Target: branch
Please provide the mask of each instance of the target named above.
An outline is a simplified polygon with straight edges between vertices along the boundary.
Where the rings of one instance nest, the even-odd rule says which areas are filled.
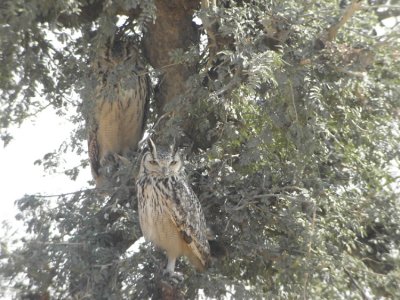
[[[392,17],[396,17],[400,16],[400,6],[398,5],[371,5],[363,8],[363,9],[368,10],[372,9],[375,13],[380,21]]]
[[[363,299],[372,299],[369,296],[365,294],[365,293],[358,283],[346,268],[344,268],[344,271],[348,276],[352,282],[360,292],[362,295]]]
[[[62,193],[58,194],[50,194],[44,195],[39,193],[37,194],[33,194],[32,196],[40,198],[50,198],[59,197],[63,197],[80,193],[92,192],[98,190],[100,191],[100,189],[96,188],[88,188],[86,189],[78,190],[78,191]]]
[[[104,0],[95,0],[93,1],[88,1],[88,4],[83,5],[80,9],[80,13],[71,13],[69,12],[61,13],[55,17],[55,21],[63,25],[64,27],[69,28],[78,26],[82,24],[86,24],[94,21],[100,17],[100,15],[104,13]],[[115,10],[117,15],[124,15],[136,18],[139,16],[142,10],[139,6],[137,9],[125,10],[121,7],[116,7]],[[53,15],[45,15],[41,14],[43,15],[39,15],[37,20],[42,23],[45,22],[49,22],[53,19]]]
[[[361,8],[361,0],[353,0],[351,3],[345,10],[339,21],[333,25],[327,30],[326,37],[326,41],[330,41],[329,42],[333,41],[336,37],[339,30],[355,13],[357,11]]]
[[[313,216],[311,226],[311,234],[308,245],[308,249],[307,253],[306,258],[308,262],[310,261],[312,248],[313,238],[315,233],[316,213],[316,207],[314,207],[313,212]],[[308,299],[307,292],[308,282],[309,278],[309,274],[308,270],[305,274],[304,279],[303,297],[304,299]]]
[[[93,1],[86,5],[82,7],[81,6],[81,11],[77,14],[61,13],[57,18],[57,22],[61,23],[63,26],[68,27],[73,27],[77,25],[77,24],[88,23],[93,21],[97,19],[103,10],[103,1]]]
[[[182,288],[178,281],[176,282],[170,278],[160,278],[157,283],[158,291],[159,295],[162,300],[183,300],[184,296],[182,292]]]

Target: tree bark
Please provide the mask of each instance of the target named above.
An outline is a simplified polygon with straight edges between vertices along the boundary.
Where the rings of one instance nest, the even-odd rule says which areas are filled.
[[[195,72],[195,66],[184,64],[173,64],[170,55],[170,51],[178,49],[188,50],[190,46],[198,43],[199,35],[192,22],[194,9],[199,8],[199,1],[171,0],[173,1],[156,0],[156,5],[157,9],[155,22],[149,25],[148,30],[145,34],[144,39],[144,43],[145,55],[151,65],[155,68],[161,70],[162,74],[157,88],[155,92],[155,98],[157,109],[159,115],[165,113],[165,106],[172,101],[176,99],[184,92],[186,79]]]
[[[170,57],[170,52],[177,49],[188,50],[191,45],[198,44],[199,38],[198,32],[193,25],[193,13],[200,5],[199,1],[171,0],[172,1],[156,0],[156,19],[154,23],[149,25],[144,37],[144,53],[149,63],[156,69],[160,70],[161,74],[158,85],[155,91],[155,103],[159,117],[171,109],[165,106],[177,99],[185,93],[185,82],[196,70],[195,65],[183,64],[174,64]],[[157,279],[157,289],[156,294],[162,299],[183,299],[183,295],[178,284],[164,280],[161,278]],[[174,108],[171,115],[180,114],[179,110]],[[162,138],[162,130],[159,136],[161,142],[168,142]],[[185,99],[185,101],[190,101],[190,99]],[[163,137],[167,139],[170,137]]]

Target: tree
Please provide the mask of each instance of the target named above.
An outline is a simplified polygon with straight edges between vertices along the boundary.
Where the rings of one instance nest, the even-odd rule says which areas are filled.
[[[83,165],[66,172],[73,178],[87,163],[84,143],[87,137],[83,120],[93,112],[87,105],[94,87],[91,80],[90,62],[116,35],[133,38],[147,62],[146,73],[150,75],[153,88],[146,128],[162,144],[175,138],[188,154],[188,175],[203,206],[207,221],[229,253],[224,259],[216,260],[206,273],[197,274],[183,260],[178,267],[185,275],[185,280],[179,284],[161,281],[163,256],[146,243],[134,255],[126,250],[141,236],[137,219],[134,181],[138,152],[133,151],[128,158],[132,164],[127,166],[118,161],[112,161],[109,176],[112,184],[106,192],[94,188],[60,196],[50,202],[44,195],[31,195],[18,200],[19,218],[25,224],[28,234],[17,249],[8,248],[12,241],[2,241],[1,268],[3,283],[14,285],[21,299],[134,299],[167,297],[165,290],[171,283],[176,298],[219,297],[230,295],[236,299],[248,298],[359,299],[400,297],[399,230],[400,219],[398,190],[399,178],[388,170],[399,158],[400,64],[398,22],[392,27],[378,28],[384,16],[398,16],[397,1],[210,1],[123,1],[47,1],[6,0],[0,4],[1,74],[1,137],[6,145],[12,139],[6,127],[21,122],[50,106],[62,117],[75,108],[77,128],[69,144],[62,150],[82,152]],[[53,153],[40,161],[45,165],[54,165],[58,155]],[[69,98],[73,91],[78,92],[79,100]],[[42,95],[41,101],[32,101],[34,95]]]

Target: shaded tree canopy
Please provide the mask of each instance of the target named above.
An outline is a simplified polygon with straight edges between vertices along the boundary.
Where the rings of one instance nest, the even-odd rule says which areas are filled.
[[[61,118],[71,117],[77,127],[60,152],[74,151],[82,156],[82,165],[66,172],[73,179],[88,164],[86,146],[87,133],[84,120],[91,112],[86,104],[93,95],[90,65],[96,55],[117,36],[134,39],[152,82],[150,106],[147,116],[147,131],[163,144],[175,138],[188,155],[187,175],[202,204],[207,222],[227,250],[227,257],[216,261],[205,273],[197,273],[182,259],[177,267],[186,277],[177,287],[177,298],[217,297],[230,296],[235,299],[268,298],[339,299],[400,298],[400,219],[398,187],[400,178],[389,170],[399,161],[400,71],[400,43],[398,22],[386,27],[383,20],[400,14],[398,1],[207,1],[83,0],[61,1],[39,0],[5,0],[0,3],[0,111],[1,137],[5,145],[13,140],[6,128],[33,117],[41,111],[53,108]],[[129,157],[130,165],[114,163],[110,176],[114,184],[106,193],[94,188],[54,197],[32,194],[17,201],[19,221],[24,223],[27,233],[23,238],[1,239],[0,267],[1,285],[14,287],[16,299],[138,299],[166,297],[158,285],[165,258],[148,244],[142,244],[137,252],[127,251],[141,235],[137,219],[135,185],[138,150]],[[46,167],[58,166],[56,151],[38,161]]]

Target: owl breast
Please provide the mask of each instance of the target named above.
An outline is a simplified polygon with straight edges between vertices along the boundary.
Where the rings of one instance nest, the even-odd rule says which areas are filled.
[[[146,240],[165,250],[172,256],[179,256],[184,254],[187,246],[183,242],[182,237],[176,225],[172,220],[171,216],[168,212],[167,202],[168,194],[168,179],[157,179],[145,176],[138,180],[139,219],[142,232]]]
[[[108,153],[117,153],[125,155],[129,149],[136,149],[137,143],[141,138],[143,121],[145,110],[145,101],[139,95],[136,95],[136,91],[132,89],[124,91],[120,85],[115,89],[116,99],[103,99],[102,103],[96,107],[95,116],[98,124],[97,139],[100,146],[99,153],[100,157],[104,157]],[[143,89],[143,78],[137,81],[137,89]],[[102,99],[102,94],[100,90],[96,99]],[[146,91],[143,91],[142,95],[146,95]]]

